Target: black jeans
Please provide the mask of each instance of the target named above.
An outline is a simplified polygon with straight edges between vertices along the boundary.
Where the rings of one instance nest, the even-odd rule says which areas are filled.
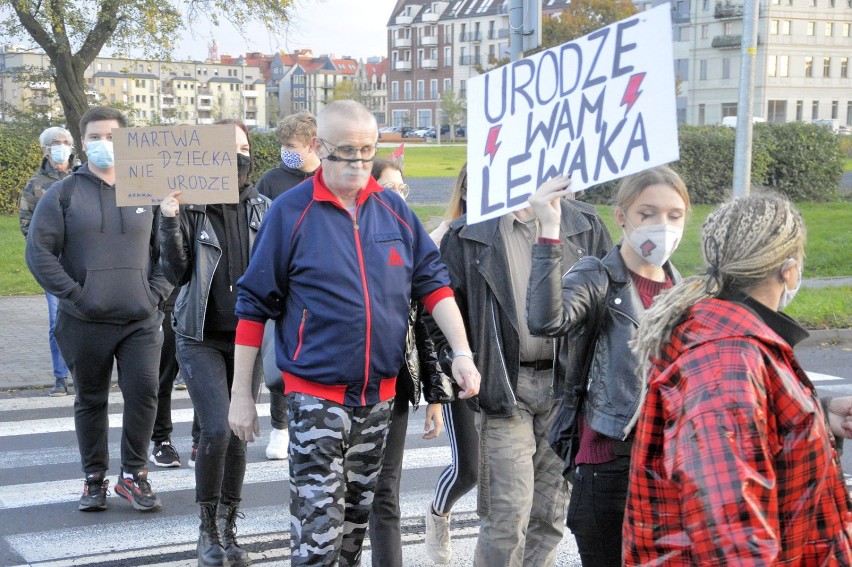
[[[202,342],[178,335],[176,339],[178,358],[181,370],[200,425],[200,435],[195,467],[196,489],[196,502],[231,504],[240,502],[246,463],[246,443],[241,441],[231,430],[228,421],[231,388],[234,368],[234,340],[218,340],[206,339]],[[262,372],[261,360],[258,356],[255,366],[252,390],[255,399],[259,389]]]
[[[148,318],[124,324],[101,323],[84,321],[59,310],[55,330],[55,336],[73,377],[76,391],[75,405],[75,425],[83,470],[86,474],[107,470],[109,465],[108,442],[109,423],[108,406],[113,362],[118,361],[118,383],[124,399],[124,405],[121,441],[121,462],[124,470],[135,473],[143,469],[147,462],[147,451],[153,428],[157,403],[158,374],[157,369],[162,340],[160,328],[163,315],[156,309]]]
[[[377,566],[402,567],[402,554],[399,499],[401,474],[409,411],[409,403],[407,394],[398,392],[395,398],[394,406],[388,431],[382,465],[379,475],[369,521],[372,564]]]
[[[583,567],[608,567],[622,564],[621,554],[622,542],[622,525],[624,517],[629,476],[630,457],[618,457],[615,461],[599,464],[579,464],[572,473],[572,488],[566,523],[576,539]]]
[[[171,325],[174,305],[167,305],[163,311],[164,319],[162,324],[163,332],[163,341],[159,361],[159,379],[158,402],[157,410],[152,437],[152,441],[156,444],[170,440],[173,430],[173,425],[171,417],[171,405],[173,385],[179,369],[176,354],[175,333]]]

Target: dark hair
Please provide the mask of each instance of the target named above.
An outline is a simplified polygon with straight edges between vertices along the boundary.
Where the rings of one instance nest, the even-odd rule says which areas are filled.
[[[393,169],[402,173],[402,168],[401,164],[398,160],[385,158],[374,158],[371,174],[374,179],[378,180],[385,169]]]
[[[102,106],[95,106],[86,111],[80,120],[79,126],[81,138],[85,138],[87,125],[92,122],[114,120],[118,122],[120,127],[126,127],[127,123],[126,119],[122,113],[118,110],[110,107]]]
[[[214,124],[218,125],[225,124],[232,124],[243,131],[245,133],[248,140],[249,148],[249,155],[251,158],[251,163],[249,169],[249,177],[253,169],[254,159],[253,157],[252,140],[248,130],[245,124],[241,120],[228,118],[230,119],[223,119],[217,120]]]

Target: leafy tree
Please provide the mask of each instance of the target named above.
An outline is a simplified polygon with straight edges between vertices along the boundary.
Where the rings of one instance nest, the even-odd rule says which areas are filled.
[[[0,0],[0,35],[10,38],[30,37],[43,49],[51,61],[54,83],[69,129],[80,149],[79,119],[89,107],[85,91],[84,72],[107,44],[120,52],[128,52],[141,46],[146,57],[168,59],[174,47],[174,39],[182,29],[189,28],[199,16],[205,16],[217,25],[220,17],[228,20],[241,30],[250,21],[260,21],[270,29],[277,27],[287,18],[287,8],[293,0],[243,0],[239,2],[226,2],[222,0],[191,0],[179,3],[167,0]]]
[[[554,47],[588,34],[600,28],[635,14],[637,10],[631,0],[572,0],[569,8],[565,9],[558,17],[544,18],[542,26],[542,49]]]
[[[345,78],[335,85],[332,95],[328,101],[331,102],[341,100],[353,100],[363,104],[365,103],[363,94],[359,91],[355,81]]]
[[[455,141],[455,127],[461,124],[465,116],[466,110],[466,100],[460,96],[457,96],[454,91],[452,89],[444,91],[441,95],[439,106],[440,110],[444,113],[446,120],[450,127],[450,132],[451,140]]]

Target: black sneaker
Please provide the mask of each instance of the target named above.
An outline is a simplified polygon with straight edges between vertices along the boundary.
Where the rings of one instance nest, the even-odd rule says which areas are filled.
[[[155,465],[161,467],[180,467],[181,465],[179,454],[169,440],[160,443],[156,443],[148,460]]]
[[[84,511],[100,511],[106,509],[106,497],[108,493],[108,488],[109,482],[105,477],[105,470],[98,472],[87,474],[84,484],[84,490],[79,503],[79,510]]]
[[[145,511],[158,509],[162,506],[158,497],[153,491],[147,477],[147,470],[144,469],[134,474],[133,478],[124,478],[123,468],[115,488],[116,494],[128,500],[132,504],[135,509]]]
[[[66,396],[68,392],[67,389],[67,378],[55,378],[55,385],[49,392],[49,397],[59,397]]]

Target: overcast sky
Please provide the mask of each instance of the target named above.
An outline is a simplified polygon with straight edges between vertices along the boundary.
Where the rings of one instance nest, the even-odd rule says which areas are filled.
[[[194,28],[194,38],[190,34],[178,44],[174,57],[178,59],[206,60],[209,41],[216,37],[219,55],[237,55],[250,51],[270,53],[282,50],[289,53],[299,49],[310,48],[317,54],[351,55],[356,58],[366,58],[372,56],[387,56],[387,23],[396,0],[295,0],[293,4],[293,17],[290,25],[279,33],[273,34],[260,25],[251,26],[248,41],[242,38],[230,24],[224,22],[217,28],[206,22],[198,22]]]

